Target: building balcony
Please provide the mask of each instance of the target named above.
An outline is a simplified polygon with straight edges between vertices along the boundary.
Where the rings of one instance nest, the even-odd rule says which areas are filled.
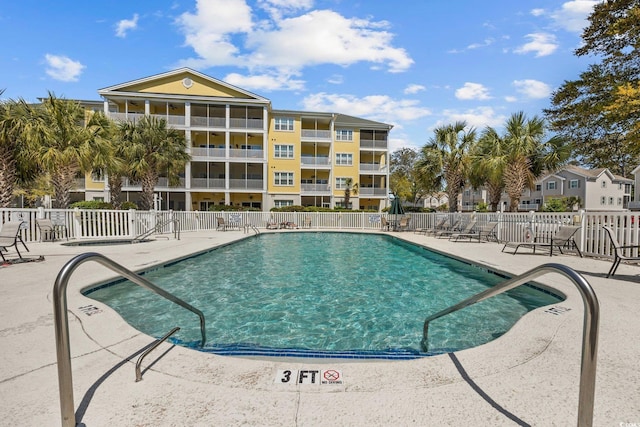
[[[370,187],[360,187],[359,190],[359,196],[362,197],[384,197],[384,198],[388,197],[388,192],[390,191],[386,188]]]
[[[211,117],[191,116],[190,121],[190,125],[193,127],[204,127],[225,128],[226,126],[226,119],[223,117]]]
[[[301,195],[331,195],[331,186],[328,184],[310,184],[303,183],[301,186]]]
[[[229,154],[230,158],[241,158],[260,159],[264,159],[264,150],[258,149],[230,149]]]
[[[225,190],[225,178],[220,179],[206,178],[191,178],[191,189],[216,189]]]
[[[248,118],[231,118],[229,124],[230,128],[239,129],[263,129],[264,125],[264,119]]]
[[[387,170],[387,166],[386,165],[382,165],[378,163],[360,163],[359,166],[359,172],[362,173],[381,173],[386,174]]]
[[[331,162],[329,156],[304,156],[304,154],[301,158],[301,163],[302,167],[313,168],[330,168]]]
[[[166,120],[168,126],[184,126],[185,124],[185,116],[183,115],[160,115],[152,114],[151,117],[154,117],[158,119],[162,119]]]
[[[203,147],[191,147],[191,153],[192,157],[221,158],[225,158],[225,148]]]
[[[332,134],[330,130],[318,130],[302,129],[301,134],[301,142],[332,142]]]
[[[361,139],[360,142],[360,149],[385,150],[389,149],[388,148],[388,143],[387,141],[377,140],[371,140]]]
[[[262,179],[229,179],[229,189],[234,190],[240,190],[244,189],[249,190],[263,190],[264,180]]]
[[[537,211],[540,207],[540,205],[535,203],[530,203],[528,204],[519,204],[518,206],[518,210],[521,211]]]

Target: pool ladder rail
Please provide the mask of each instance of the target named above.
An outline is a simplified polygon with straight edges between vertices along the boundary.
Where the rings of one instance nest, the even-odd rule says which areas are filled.
[[[180,222],[177,218],[172,218],[164,222],[156,225],[150,229],[132,239],[132,243],[138,243],[145,240],[148,237],[155,233],[160,234],[166,225],[173,224],[173,229],[174,239],[180,240]]]
[[[66,290],[72,274],[81,264],[90,261],[95,261],[117,273],[135,284],[147,289],[198,315],[200,321],[201,339],[201,347],[206,342],[205,321],[204,313],[165,290],[155,285],[148,280],[99,253],[90,252],[78,255],[66,263],[57,275],[54,285],[53,292],[54,318],[58,374],[61,414],[61,426],[66,427],[72,427],[76,426],[74,407],[73,388],[70,349]],[[156,347],[152,347],[149,351]]]
[[[599,303],[593,288],[581,275],[565,265],[549,263],[535,268],[466,299],[425,319],[423,329],[423,337],[421,346],[424,351],[428,351],[428,331],[430,322],[444,316],[517,287],[549,272],[557,272],[570,279],[577,288],[583,300],[584,308],[582,355],[580,378],[578,410],[578,427],[591,427],[593,423],[593,416],[596,372],[599,319]]]
[[[141,365],[144,358],[161,344],[178,331],[180,330],[180,327],[174,327],[166,334],[161,338],[157,340],[146,350],[140,355],[136,363],[135,369],[136,379],[135,381],[138,382],[142,380],[142,374]]]
[[[249,223],[245,224],[244,225],[244,233],[247,234],[251,229],[256,235],[260,234],[260,232],[258,228],[253,224]]]

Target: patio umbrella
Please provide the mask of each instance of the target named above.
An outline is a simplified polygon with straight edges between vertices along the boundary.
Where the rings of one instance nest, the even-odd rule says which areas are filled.
[[[398,219],[398,215],[404,215],[404,210],[401,204],[399,197],[395,196],[394,197],[389,211],[389,215],[395,215],[395,223],[397,228]]]

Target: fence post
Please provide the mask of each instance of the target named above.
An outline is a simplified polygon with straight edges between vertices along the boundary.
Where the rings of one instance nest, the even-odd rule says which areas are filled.
[[[81,219],[81,213],[80,209],[76,207],[76,208],[73,209],[73,213],[72,218],[74,226],[73,228],[74,232],[74,238],[79,238],[83,235]]]
[[[586,210],[583,209],[579,210],[579,211],[580,231],[580,251],[583,252],[585,251],[586,239],[587,232],[586,231],[585,211]]]
[[[136,232],[135,222],[136,210],[134,209],[129,209],[127,214],[127,218],[129,229],[129,236],[132,240],[133,239],[137,236]]]
[[[37,212],[36,219],[43,219],[45,218],[44,207],[41,206],[37,208]]]

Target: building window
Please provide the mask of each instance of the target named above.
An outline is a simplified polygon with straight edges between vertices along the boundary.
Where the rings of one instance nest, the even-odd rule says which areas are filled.
[[[101,169],[95,169],[92,171],[91,178],[93,182],[104,182],[105,180],[104,171]]]
[[[353,154],[349,153],[336,153],[336,165],[344,165],[351,166],[353,162]]]
[[[274,175],[275,176],[274,185],[279,186],[292,186],[294,185],[293,180],[293,172],[275,172]]]
[[[294,156],[294,146],[292,145],[275,145],[274,148],[274,157],[277,158],[293,158]]]
[[[607,186],[607,182],[603,180],[601,183],[601,187],[604,188],[608,187]]]
[[[555,190],[557,188],[556,185],[556,181],[550,181],[548,182],[547,183],[547,190]]]
[[[542,201],[541,199],[535,199],[535,204],[539,205],[543,202]]]
[[[613,205],[614,203],[614,197],[609,197],[609,201],[608,199],[609,205]]]
[[[622,198],[620,197],[618,197],[617,202],[618,205],[622,205]]]
[[[606,198],[607,197],[603,196],[601,198],[600,204],[601,202],[601,205],[605,205],[606,203]]]
[[[580,184],[579,180],[575,179],[569,181],[569,188],[573,189],[580,188]]]
[[[346,189],[347,187],[347,177],[337,177],[336,180],[336,184],[335,188],[338,189]]]
[[[279,208],[289,206],[293,206],[293,200],[274,200],[274,203],[275,207]]]
[[[339,141],[353,141],[353,131],[351,130],[338,129],[337,131],[336,129],[336,140]]]
[[[464,195],[465,197],[469,197],[470,195],[470,190],[466,189],[468,190],[464,190]]]
[[[276,117],[274,120],[274,129],[280,131],[293,131],[294,129],[294,120],[293,118],[281,117]]]
[[[539,191],[538,192],[542,190],[542,185],[540,184],[536,184],[535,187],[535,191]]]

